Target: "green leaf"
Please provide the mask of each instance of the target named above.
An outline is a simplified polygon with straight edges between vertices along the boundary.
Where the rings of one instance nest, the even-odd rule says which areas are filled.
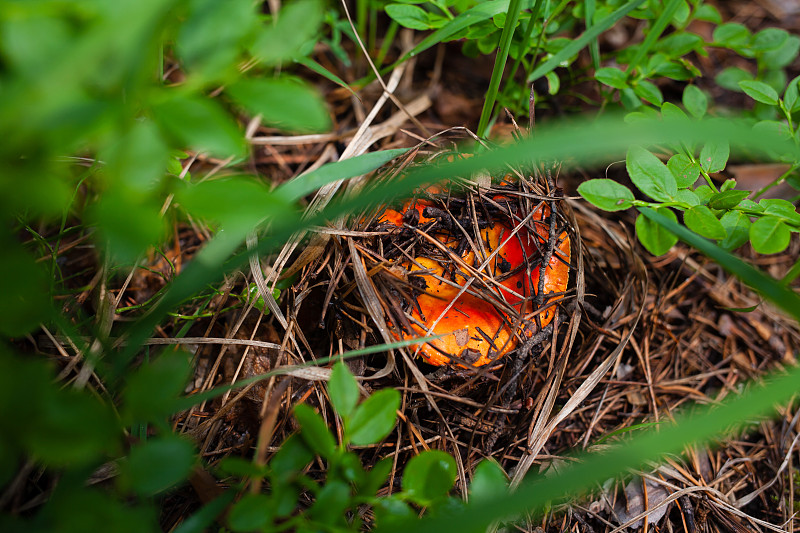
[[[321,0],[296,0],[285,5],[279,12],[273,24],[265,26],[254,43],[252,50],[254,55],[267,65],[276,65],[297,57],[308,48],[308,44],[318,38],[318,31],[323,19],[325,9]]]
[[[375,495],[388,478],[391,473],[393,466],[393,457],[384,457],[370,469],[367,473],[363,484],[359,486],[359,495],[363,497],[370,497]]]
[[[381,528],[388,528],[392,526],[398,526],[398,531],[408,531],[407,523],[411,520],[418,520],[418,514],[406,503],[397,495],[389,495],[391,496],[379,498],[374,505],[374,510],[376,517],[376,524]]]
[[[316,500],[309,511],[315,522],[326,524],[345,526],[347,525],[344,519],[344,512],[350,506],[351,492],[349,485],[341,481],[335,480],[329,480],[317,495]]]
[[[260,114],[265,123],[286,131],[295,132],[317,132],[330,130],[331,120],[323,98],[315,87],[297,78],[283,76],[279,78],[259,79],[243,79],[227,87],[226,92],[238,103],[254,114]]]
[[[276,483],[288,483],[295,479],[314,458],[314,454],[305,443],[304,439],[298,434],[294,434],[285,440],[281,445],[279,450],[270,461],[269,465],[273,472]]]
[[[793,203],[786,200],[777,198],[778,199],[763,199],[759,201],[759,205],[764,208],[764,213],[780,216],[785,218],[795,225],[800,225],[800,217]]]
[[[677,192],[677,181],[666,165],[650,152],[638,146],[633,146],[628,149],[626,160],[626,167],[629,175],[634,184],[645,194],[654,200],[664,202],[672,200]]]
[[[200,151],[207,151],[219,157],[240,156],[246,152],[243,133],[219,104],[212,100],[180,93],[176,90],[169,90],[169,97],[153,107],[153,116],[167,135],[172,137],[184,148],[193,148]]]
[[[231,507],[227,519],[228,525],[233,531],[242,532],[246,532],[263,529],[271,523],[273,518],[272,513],[273,503],[270,497],[264,494],[256,493],[247,493],[237,502]]]
[[[740,81],[752,80],[754,75],[738,67],[725,67],[720,73],[715,76],[715,82],[722,87],[732,91],[741,92],[742,90],[739,85]]]
[[[485,499],[490,500],[493,496],[506,490],[508,485],[508,479],[502,467],[493,459],[490,458],[482,460],[476,467],[469,488],[470,500],[479,499]]]
[[[695,85],[687,85],[683,93],[682,102],[687,111],[693,116],[698,119],[702,118],[706,113],[708,105],[707,95]]]
[[[426,30],[431,29],[428,12],[417,6],[405,4],[387,4],[384,9],[387,15],[402,26],[412,29],[419,30]]]
[[[632,201],[635,199],[633,193],[625,186],[609,179],[594,179],[581,183],[578,188],[579,194],[585,199],[597,207],[606,211],[618,211],[627,209],[632,206]]]
[[[184,67],[190,75],[198,75],[205,80],[222,80],[227,74],[236,72],[236,62],[241,52],[241,46],[246,38],[256,30],[257,17],[250,0],[234,0],[223,2],[212,0],[190,0],[189,5],[189,15],[180,26],[175,45],[178,55],[182,61]]]
[[[708,205],[711,209],[725,210],[729,210],[739,205],[741,201],[747,197],[751,191],[733,190],[733,189],[714,194],[709,198]]]
[[[704,145],[701,151],[699,161],[703,169],[710,173],[719,172],[725,169],[730,152],[730,148],[728,142],[720,142],[710,141]]]
[[[800,51],[800,38],[796,35],[790,35],[779,48],[762,53],[759,59],[759,65],[771,72],[779,71],[788,66],[797,58]]]
[[[710,198],[717,193],[713,190],[712,190],[710,186],[705,184],[697,187],[694,191],[700,200],[701,204],[708,204]]]
[[[25,252],[21,245],[12,238],[5,238],[4,231],[0,236],[0,247],[3,251],[3,257],[0,263],[0,334],[12,337],[22,336],[34,330],[44,321],[53,315],[54,310],[50,298],[50,290],[48,280],[49,274],[42,263],[37,263],[31,255]]]
[[[358,384],[346,365],[341,361],[336,363],[333,367],[328,385],[328,390],[332,404],[337,413],[343,418],[349,417],[353,412],[358,402],[360,395]]]
[[[689,189],[679,189],[676,195],[676,199],[681,202],[690,206],[697,206],[702,205],[700,197],[693,191]]]
[[[774,89],[765,83],[753,80],[746,80],[738,82],[739,87],[750,97],[759,102],[770,105],[778,105],[778,94]]]
[[[788,84],[784,93],[783,101],[784,101],[785,108],[791,112],[797,111],[795,108],[798,103],[799,86],[800,82],[800,75],[791,80]]]
[[[719,240],[724,239],[727,235],[725,228],[708,207],[704,206],[695,206],[685,212],[684,217],[684,222],[688,228],[702,236],[713,239]]]
[[[657,223],[640,214],[635,221],[635,225],[636,233],[640,241],[651,254],[658,256],[665,254],[677,243],[677,236]],[[677,218],[674,212],[668,208],[656,208],[657,212],[676,222]]]
[[[695,9],[694,17],[696,20],[700,20],[710,22],[716,25],[722,24],[722,18],[718,10],[712,5],[703,3]]]
[[[672,173],[676,180],[678,189],[689,187],[696,182],[700,174],[700,169],[697,164],[684,154],[675,154],[667,161],[667,167]]]
[[[733,250],[745,244],[749,239],[749,232],[751,224],[750,218],[739,210],[732,210],[727,212],[721,217],[720,221],[726,232],[726,236],[719,244],[724,250]]]
[[[452,456],[440,450],[427,450],[412,458],[405,467],[402,478],[402,489],[410,500],[422,506],[427,506],[437,500],[445,498],[453,487],[457,474],[456,463]]]
[[[789,228],[780,218],[767,215],[760,218],[753,223],[750,228],[750,237],[751,243],[755,251],[762,254],[772,254],[782,252],[788,247],[791,235]]]
[[[785,30],[780,28],[766,28],[753,35],[750,47],[757,52],[764,52],[776,50],[783,46],[789,37],[789,33]]]
[[[121,464],[121,481],[125,487],[140,495],[153,495],[168,489],[186,479],[196,463],[194,445],[188,440],[172,435],[149,439],[143,443],[132,448],[127,461]]]
[[[324,458],[330,460],[333,458],[336,450],[336,444],[333,436],[321,416],[314,411],[310,406],[303,404],[299,404],[294,407],[294,415],[300,424],[302,429],[301,434],[302,438],[310,448]]]
[[[660,89],[654,84],[646,80],[641,80],[635,84],[633,89],[637,96],[654,105],[659,106],[663,103],[664,99]]]
[[[121,411],[126,424],[130,424],[157,421],[166,417],[179,409],[179,401],[189,377],[191,367],[190,358],[185,352],[168,350],[163,352],[153,361],[144,363],[135,371],[129,377],[122,395],[122,404]]]
[[[727,23],[716,27],[713,32],[713,39],[717,44],[733,48],[736,48],[747,44],[751,36],[750,32],[744,25],[736,23]]]
[[[350,423],[345,425],[345,434],[351,444],[359,446],[374,444],[380,441],[388,435],[394,427],[396,422],[396,412],[400,405],[400,395],[395,389],[384,389],[374,393],[358,407],[350,420]]]
[[[156,244],[163,238],[165,231],[165,224],[160,212],[160,208],[154,197],[139,195],[123,186],[110,188],[95,204],[89,206],[86,212],[86,221],[96,226],[97,230],[96,238],[101,247],[105,248],[112,258],[122,264],[131,264],[150,247]],[[137,224],[130,224],[133,219]]]
[[[627,74],[618,68],[610,67],[606,67],[597,70],[594,77],[600,82],[610,87],[618,89],[623,89],[628,87],[628,81]]]

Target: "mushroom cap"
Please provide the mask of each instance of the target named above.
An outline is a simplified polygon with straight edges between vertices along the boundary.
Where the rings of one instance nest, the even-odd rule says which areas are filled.
[[[425,291],[418,295],[410,310],[412,332],[394,326],[393,333],[400,339],[411,340],[420,336],[446,334],[442,337],[416,346],[420,355],[431,365],[451,364],[480,366],[496,361],[516,347],[520,339],[527,339],[554,319],[555,312],[552,305],[535,314],[532,300],[538,291],[540,268],[536,263],[549,240],[549,207],[542,202],[533,212],[528,223],[517,227],[517,222],[510,217],[503,217],[480,231],[481,246],[476,251],[469,247],[459,254],[457,250],[460,240],[453,231],[432,231],[425,234],[429,240],[436,239],[441,258],[419,257],[400,263],[411,275],[424,280]],[[562,232],[545,271],[544,294],[565,292],[569,277],[570,241],[567,232]],[[425,208],[434,204],[426,200],[407,201],[400,210],[386,209],[377,221],[401,227],[405,220],[416,219],[414,225],[433,221],[433,217],[425,216]],[[484,268],[480,271],[481,283],[467,282],[474,279],[479,267],[485,262]],[[509,199],[496,195],[493,200],[500,202]],[[548,298],[546,304],[558,298]]]

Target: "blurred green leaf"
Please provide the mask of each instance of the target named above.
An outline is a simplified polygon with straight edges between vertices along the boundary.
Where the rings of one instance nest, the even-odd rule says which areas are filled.
[[[4,234],[0,232],[0,246],[3,250],[3,258],[0,262],[0,334],[12,337],[21,336],[31,331],[51,316],[53,311],[50,299],[47,273],[42,263],[38,263],[16,243]]]
[[[417,30],[426,30],[431,29],[428,13],[418,6],[405,4],[389,4],[384,8],[387,15],[404,27]]]
[[[175,90],[169,90],[162,101],[153,106],[153,117],[172,140],[182,146],[208,152],[218,157],[243,156],[246,150],[243,133],[229,115],[216,101]]]
[[[708,101],[704,92],[695,85],[687,85],[684,90],[682,98],[682,102],[687,111],[693,116],[698,119],[702,118],[706,113],[708,105]]]
[[[332,405],[338,414],[343,418],[349,417],[355,409],[359,399],[360,393],[357,382],[345,363],[340,361],[333,366],[330,379],[328,385],[328,389]]]
[[[660,225],[641,214],[635,220],[635,228],[637,236],[646,249],[653,255],[658,256],[665,254],[677,243],[678,239],[674,234]],[[656,211],[660,214],[676,222],[677,218],[674,212],[668,208],[657,208]]]
[[[314,459],[314,455],[299,434],[294,434],[285,440],[278,451],[269,462],[269,466],[273,471],[277,482],[286,483],[295,479],[310,462]]]
[[[324,9],[322,2],[318,0],[296,0],[284,5],[277,15],[273,17],[273,23],[264,27],[256,39],[252,49],[254,55],[267,65],[276,65],[295,58],[300,55],[306,45],[315,40],[318,35],[318,31],[323,19]]]
[[[200,509],[182,521],[171,533],[202,533],[209,530],[213,523],[228,507],[236,496],[236,492],[232,490],[227,490],[213,500],[207,503]]]
[[[403,472],[402,481],[402,489],[409,499],[422,506],[426,506],[447,496],[455,481],[457,473],[456,463],[452,456],[440,450],[426,450],[409,460]]]
[[[396,412],[400,405],[400,395],[395,389],[383,389],[374,393],[360,405],[356,409],[345,428],[345,434],[347,439],[351,444],[359,446],[374,444],[386,437],[395,425],[397,416]]]
[[[677,181],[666,165],[650,152],[638,146],[632,146],[628,151],[626,158],[626,167],[629,175],[634,184],[645,194],[654,200],[664,202],[672,200],[677,192]]]
[[[753,79],[753,75],[750,73],[738,67],[726,67],[715,76],[715,82],[720,86],[727,89],[738,92],[742,91],[739,85],[740,82]]]
[[[502,467],[493,459],[489,458],[483,460],[477,465],[473,474],[472,481],[469,486],[469,492],[470,500],[478,500],[485,499],[489,500],[496,495],[501,493],[507,490],[508,483],[508,479]]]
[[[371,497],[375,495],[382,486],[386,483],[388,478],[391,473],[393,466],[393,457],[384,457],[373,466],[366,474],[365,479],[363,484],[359,486],[359,495],[363,497]]]
[[[120,432],[117,422],[111,409],[86,392],[73,389],[59,390],[52,388],[46,394],[31,401],[38,404],[32,420],[24,431],[19,427],[20,438],[30,454],[43,464],[55,466],[81,466],[97,462],[104,455],[118,449]]]
[[[94,224],[97,229],[96,239],[103,248],[107,249],[111,257],[118,263],[131,264],[150,247],[156,244],[164,237],[165,225],[156,198],[136,194],[124,187],[111,188],[94,204],[90,206],[86,214],[86,222]]]
[[[204,82],[221,81],[231,74],[236,75],[236,62],[243,50],[248,37],[252,37],[257,28],[257,18],[253,8],[254,4],[249,0],[230,0],[223,2],[212,0],[189,0],[188,5],[189,13],[185,21],[180,27],[176,41],[176,49],[189,75],[199,76]]]
[[[786,67],[792,63],[797,58],[800,51],[800,38],[796,35],[790,35],[781,46],[776,49],[765,52],[761,55],[759,62],[762,66],[770,71],[777,71]]]
[[[247,532],[257,530],[262,530],[272,522],[272,501],[270,497],[264,494],[259,494],[247,493],[231,507],[228,516],[228,524],[233,531],[242,532]]]
[[[625,186],[609,179],[594,179],[581,183],[578,188],[579,194],[585,199],[597,207],[606,211],[616,211],[628,209],[632,204],[634,197],[633,193]]]
[[[628,87],[628,83],[627,74],[620,69],[612,67],[606,67],[596,70],[595,77],[597,80],[605,85],[618,89],[623,89]]]
[[[726,23],[716,27],[713,31],[713,39],[717,44],[735,48],[746,45],[751,37],[751,33],[744,25],[737,23]]]
[[[134,123],[131,128],[118,138],[112,140],[108,147],[100,154],[100,159],[104,161],[103,176],[112,182],[112,187],[124,187],[122,190],[143,194],[154,191],[160,184],[165,174],[167,163],[169,159],[169,149],[155,124],[146,118]]]
[[[243,79],[227,87],[226,92],[238,103],[254,114],[260,114],[266,123],[288,132],[316,132],[330,130],[331,120],[323,98],[315,87],[297,78],[283,76],[279,78],[263,79]]]
[[[376,523],[379,528],[387,528],[395,526],[396,530],[403,531],[409,531],[409,526],[412,521],[416,522],[417,514],[408,504],[401,500],[399,496],[394,495],[380,498],[375,501],[373,509],[376,517]]]
[[[346,526],[344,515],[345,510],[350,506],[351,492],[349,485],[341,481],[335,480],[329,480],[318,494],[315,502],[312,506],[309,511],[314,520],[321,523],[342,526]]]
[[[121,473],[121,482],[124,487],[140,495],[151,495],[164,491],[185,480],[188,476],[196,462],[194,445],[188,440],[173,435],[169,435],[150,439],[132,448],[127,460],[120,465]]]
[[[156,421],[174,413],[178,408],[178,401],[184,390],[191,370],[190,357],[184,351],[164,350],[154,361],[143,363],[128,379],[122,397],[122,414],[127,424]]]
[[[315,412],[310,406],[303,404],[298,404],[293,408],[294,415],[300,424],[302,429],[301,435],[303,439],[310,448],[324,458],[330,460],[333,458],[336,448],[336,444],[334,438],[325,422],[320,415]]]

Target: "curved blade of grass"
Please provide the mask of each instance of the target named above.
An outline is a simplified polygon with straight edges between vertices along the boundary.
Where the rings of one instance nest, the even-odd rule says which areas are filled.
[[[246,378],[231,384],[217,387],[182,398],[176,404],[178,410],[183,410],[217,397],[231,390],[241,388],[274,376],[287,374],[294,370],[323,365],[333,361],[358,357],[363,355],[367,355],[405,347],[445,337],[450,333],[429,336],[366,347],[362,349],[350,351],[337,355],[320,358],[300,364],[277,368],[271,371]]]
[[[632,124],[625,123],[622,118],[610,115],[597,120],[564,121],[540,128],[539,134],[512,145],[440,165],[417,166],[405,175],[390,180],[378,187],[366,190],[358,196],[333,202],[319,215],[303,219],[298,208],[295,216],[277,220],[273,216],[269,234],[263,237],[257,248],[259,252],[267,252],[282,244],[296,231],[369,206],[377,206],[401,195],[406,195],[423,184],[435,183],[449,177],[468,176],[477,171],[506,172],[509,165],[531,165],[534,161],[563,160],[567,166],[572,162],[597,164],[623,157],[629,145],[665,144],[679,142],[705,142],[711,139],[729,142],[733,146],[746,146],[748,150],[769,153],[773,150],[790,155],[799,152],[794,144],[776,135],[763,134],[753,137],[751,127],[743,121],[722,120],[694,122],[689,129],[682,121],[666,120],[645,120]],[[221,231],[171,283],[163,298],[144,316],[131,326],[127,333],[128,343],[121,353],[116,354],[115,361],[120,375],[141,344],[168,312],[206,285],[217,282],[225,272],[238,268],[248,260],[249,252],[245,251],[226,259],[220,251],[233,250],[242,243],[231,237],[225,243],[226,233]]]
[[[336,181],[362,175],[372,171],[407,152],[407,149],[393,149],[382,151],[372,152],[324,165],[318,169],[300,176],[283,184],[275,190],[275,194],[290,202],[294,202],[327,184]]]
[[[666,7],[654,24],[651,27],[646,37],[638,49],[636,54],[627,67],[626,73],[636,68],[670,23],[679,6],[684,3],[684,0],[670,0]]]
[[[706,406],[687,411],[677,417],[674,424],[663,423],[657,430],[648,431],[621,445],[601,453],[578,455],[580,461],[566,467],[554,476],[537,475],[513,493],[502,493],[493,498],[469,503],[456,514],[443,513],[437,516],[413,522],[403,522],[386,527],[377,527],[376,532],[383,533],[412,530],[416,533],[438,533],[442,531],[483,531],[493,521],[511,519],[597,486],[606,480],[630,469],[644,466],[646,462],[655,460],[668,454],[680,454],[688,445],[708,442],[750,424],[757,423],[757,418],[773,412],[776,404],[784,403],[794,396],[800,384],[800,368],[795,367],[786,373],[772,375],[756,386],[752,384],[740,395],[717,406]]]
[[[612,26],[631,11],[641,5],[646,0],[632,0],[609,15],[597,24],[590,27],[568,45],[538,67],[532,72],[527,81],[532,82],[540,78],[555,69],[563,61],[575,54],[588,45],[598,36]]]
[[[712,259],[725,269],[737,277],[794,318],[800,323],[800,297],[793,291],[759,270],[753,267],[711,242],[649,208],[638,208],[642,214],[675,234],[678,238]]]
[[[359,98],[357,94],[346,82],[312,59],[308,57],[303,57],[296,60],[296,62],[300,64],[340,86],[344,88],[357,98]]]
[[[510,0],[500,41],[500,45],[495,60],[489,86],[486,93],[485,99],[479,121],[477,132],[478,137],[484,137],[494,106],[506,63],[512,39],[519,17],[521,0]]]

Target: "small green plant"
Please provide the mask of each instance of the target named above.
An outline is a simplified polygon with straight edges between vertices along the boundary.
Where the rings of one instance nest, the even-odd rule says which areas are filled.
[[[386,484],[393,467],[393,459],[387,456],[369,469],[364,468],[359,457],[350,447],[375,445],[386,438],[395,426],[401,395],[394,389],[378,390],[361,403],[359,386],[345,364],[340,361],[333,366],[328,387],[330,401],[343,426],[341,439],[338,443],[323,417],[307,404],[295,405],[294,415],[300,425],[300,431],[283,442],[280,450],[264,467],[236,458],[225,458],[219,466],[220,473],[244,477],[251,482],[256,479],[265,481],[268,488],[264,493],[246,493],[232,506],[228,515],[228,526],[234,531],[279,531],[291,529],[300,531],[358,529],[362,526],[359,509],[366,505],[373,510],[377,525],[386,526],[416,517],[422,507],[432,513],[455,510],[463,501],[449,496],[456,478],[456,466],[454,458],[443,451],[433,450],[425,451],[409,460],[404,469],[399,492],[379,496],[378,491]],[[471,487],[471,495],[476,498],[506,489],[506,476],[495,462],[486,461],[477,466]],[[303,472],[318,457],[326,463],[325,480],[315,479]],[[301,503],[301,494],[310,495],[313,501],[307,508]]]
[[[788,247],[791,234],[800,232],[800,216],[791,202],[781,199],[758,199],[768,188],[788,179],[795,179],[794,173],[800,165],[795,153],[774,154],[776,158],[790,164],[789,169],[770,185],[757,192],[736,189],[736,180],[728,179],[718,186],[710,174],[722,172],[727,164],[730,150],[727,143],[709,142],[699,147],[687,142],[673,146],[674,152],[665,163],[651,152],[639,146],[629,147],[626,158],[626,170],[635,187],[650,200],[638,200],[628,187],[609,179],[593,179],[581,184],[577,191],[589,202],[605,211],[617,211],[635,207],[649,207],[677,222],[675,210],[682,212],[684,225],[699,235],[716,241],[723,249],[732,250],[749,241],[757,252],[765,254],[780,253]],[[780,110],[784,121],[762,120],[753,125],[754,136],[768,130],[800,146],[794,114],[800,107],[798,100],[798,77],[786,87],[782,98],[769,86],[759,81],[741,81],[739,87],[756,101]],[[679,239],[665,228],[640,214],[636,221],[636,233],[641,243],[654,255],[664,255]],[[696,119],[702,119],[706,115],[708,104],[705,94],[690,84],[683,93],[683,107]],[[661,107],[661,115],[685,122],[687,128],[693,127],[690,119],[679,107],[665,102]],[[629,121],[645,117],[642,113],[628,115]]]

